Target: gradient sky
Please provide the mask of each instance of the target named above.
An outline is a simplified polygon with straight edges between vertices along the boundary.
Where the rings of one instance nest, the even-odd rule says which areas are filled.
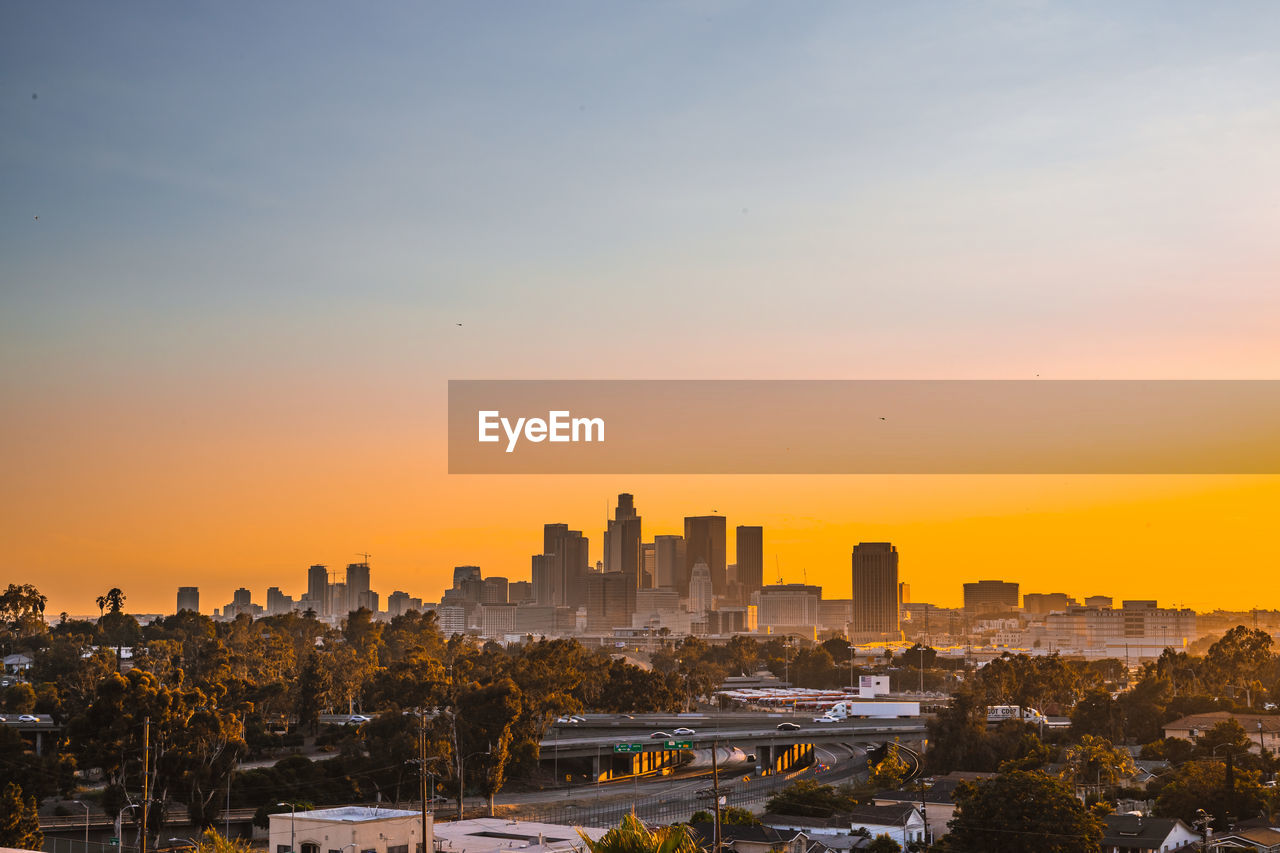
[[[10,3],[0,6],[0,538],[0,582],[36,582],[55,611],[91,612],[96,595],[118,584],[138,611],[172,609],[177,584],[199,584],[207,611],[242,585],[300,593],[308,563],[342,565],[369,550],[375,587],[435,598],[455,563],[525,578],[545,520],[584,528],[598,557],[606,500],[631,490],[651,532],[679,532],[681,516],[719,509],[734,523],[766,524],[766,561],[848,595],[848,552],[856,540],[895,540],[915,599],[955,604],[961,579],[1019,579],[1027,590],[1147,597],[1204,607],[1278,606],[1280,478],[450,477],[445,472],[445,380],[458,378],[1277,378],[1280,354],[1280,7],[1273,3],[1027,3],[490,3],[486,4]]]

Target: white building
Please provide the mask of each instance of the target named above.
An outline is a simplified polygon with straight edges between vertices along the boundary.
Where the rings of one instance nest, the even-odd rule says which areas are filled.
[[[713,584],[710,569],[706,563],[700,561],[692,567],[689,590],[689,611],[693,619],[699,619],[714,607],[714,597]]]
[[[415,811],[354,806],[346,806],[324,809],[277,813],[269,816],[269,850],[273,853],[342,853],[350,849],[351,853],[419,853],[433,850],[433,822],[430,813],[426,818],[426,844],[423,845],[422,815]]]
[[[1196,616],[1194,610],[1161,608],[1152,600],[1125,601],[1120,609],[1105,607],[1070,607],[1064,612],[1053,612],[1044,617],[1042,648],[1048,652],[1078,653],[1093,659],[1110,657],[1133,662],[1158,658],[1165,648],[1184,650],[1196,637]]]
[[[577,828],[570,826],[493,818],[482,818],[469,820],[443,822],[434,829],[437,853],[572,853],[584,847]],[[598,828],[582,827],[581,831],[593,840],[600,839],[608,830]]]

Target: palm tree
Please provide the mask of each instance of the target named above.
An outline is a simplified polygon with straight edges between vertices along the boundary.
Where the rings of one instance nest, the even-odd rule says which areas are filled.
[[[124,602],[126,598],[125,594],[118,588],[112,588],[106,593],[105,602],[111,613],[120,613],[123,609]]]
[[[96,599],[96,603],[100,610],[100,620],[105,613],[105,609],[107,602],[107,598],[103,595],[99,595]]]
[[[624,816],[620,824],[595,841],[589,838],[582,830],[578,831],[590,853],[700,853],[701,849],[682,825],[678,825],[648,829],[633,813]]]

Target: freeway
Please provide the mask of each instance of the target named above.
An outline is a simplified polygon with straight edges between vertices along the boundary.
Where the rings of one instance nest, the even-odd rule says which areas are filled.
[[[583,715],[583,722],[557,723],[541,742],[543,755],[593,755],[600,751],[612,751],[616,744],[641,744],[644,749],[663,749],[667,741],[690,743],[692,748],[709,747],[716,743],[729,743],[747,747],[756,745],[810,743],[878,742],[924,734],[924,720],[919,717],[885,719],[856,718],[830,723],[816,723],[810,715],[774,713],[711,712],[703,715]],[[676,734],[676,728],[692,729],[693,734]],[[788,724],[800,726],[794,730],[784,730],[777,727]]]

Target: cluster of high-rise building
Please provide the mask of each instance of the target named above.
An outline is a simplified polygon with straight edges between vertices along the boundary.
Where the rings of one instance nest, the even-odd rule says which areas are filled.
[[[316,564],[308,570],[306,593],[296,599],[270,587],[265,608],[252,602],[249,590],[241,588],[218,614],[224,618],[310,611],[322,619],[337,620],[361,606],[388,619],[412,610],[434,610],[443,632],[472,632],[491,639],[517,635],[584,635],[621,638],[694,634],[720,636],[742,633],[787,634],[815,638],[820,631],[847,632],[861,640],[900,640],[899,614],[905,586],[898,582],[897,550],[889,543],[862,543],[854,548],[852,562],[853,598],[826,599],[820,586],[801,583],[764,583],[764,527],[742,524],[732,530],[735,562],[728,562],[730,529],[724,515],[686,516],[682,533],[659,533],[646,542],[642,519],[631,494],[622,493],[604,527],[600,560],[591,563],[590,538],[563,522],[543,525],[541,551],[531,557],[529,581],[512,581],[504,576],[484,577],[479,566],[459,566],[437,602],[425,602],[402,591],[392,592],[382,613],[379,594],[370,589],[369,562],[352,563],[341,573]],[[179,589],[178,609],[199,610],[199,589],[187,586]]]
[[[371,589],[369,561],[348,564],[344,572],[313,564],[307,572],[306,592],[296,599],[271,586],[265,607],[254,603],[249,590],[241,587],[218,615],[227,618],[307,611],[334,623],[361,607],[384,619],[415,611],[433,611],[444,634],[467,633],[504,641],[530,636],[576,636],[615,640],[688,635],[723,637],[738,634],[784,635],[814,639],[824,633],[841,633],[854,643],[921,641],[937,647],[967,647],[1144,660],[1168,647],[1185,648],[1196,636],[1196,616],[1192,610],[1159,608],[1154,601],[1126,601],[1117,609],[1106,595],[1086,598],[1082,604],[1063,592],[1021,594],[1018,583],[987,579],[963,583],[963,608],[945,608],[911,601],[908,585],[899,580],[898,550],[889,542],[862,542],[851,549],[851,598],[826,599],[820,586],[803,583],[764,583],[764,527],[741,524],[733,529],[734,563],[728,562],[730,529],[724,515],[685,516],[682,533],[658,533],[646,541],[642,519],[631,494],[622,493],[604,527],[599,561],[592,563],[589,537],[562,522],[543,525],[540,552],[531,556],[529,581],[484,575],[478,566],[455,566],[450,586],[432,603],[396,590],[381,611],[379,594]],[[199,589],[180,587],[177,609],[199,611]]]
[[[1160,608],[1155,600],[1125,600],[1117,608],[1110,596],[1096,595],[1085,598],[1083,603],[1063,592],[1027,593],[1019,598],[1019,584],[995,579],[964,583],[963,608],[942,608],[928,604],[904,604],[906,636],[937,647],[960,645],[984,647],[994,653],[1006,651],[1049,654],[1054,653],[1096,659],[1113,658],[1135,662],[1157,658],[1166,647],[1183,650],[1198,637],[1197,615],[1189,608]]]

